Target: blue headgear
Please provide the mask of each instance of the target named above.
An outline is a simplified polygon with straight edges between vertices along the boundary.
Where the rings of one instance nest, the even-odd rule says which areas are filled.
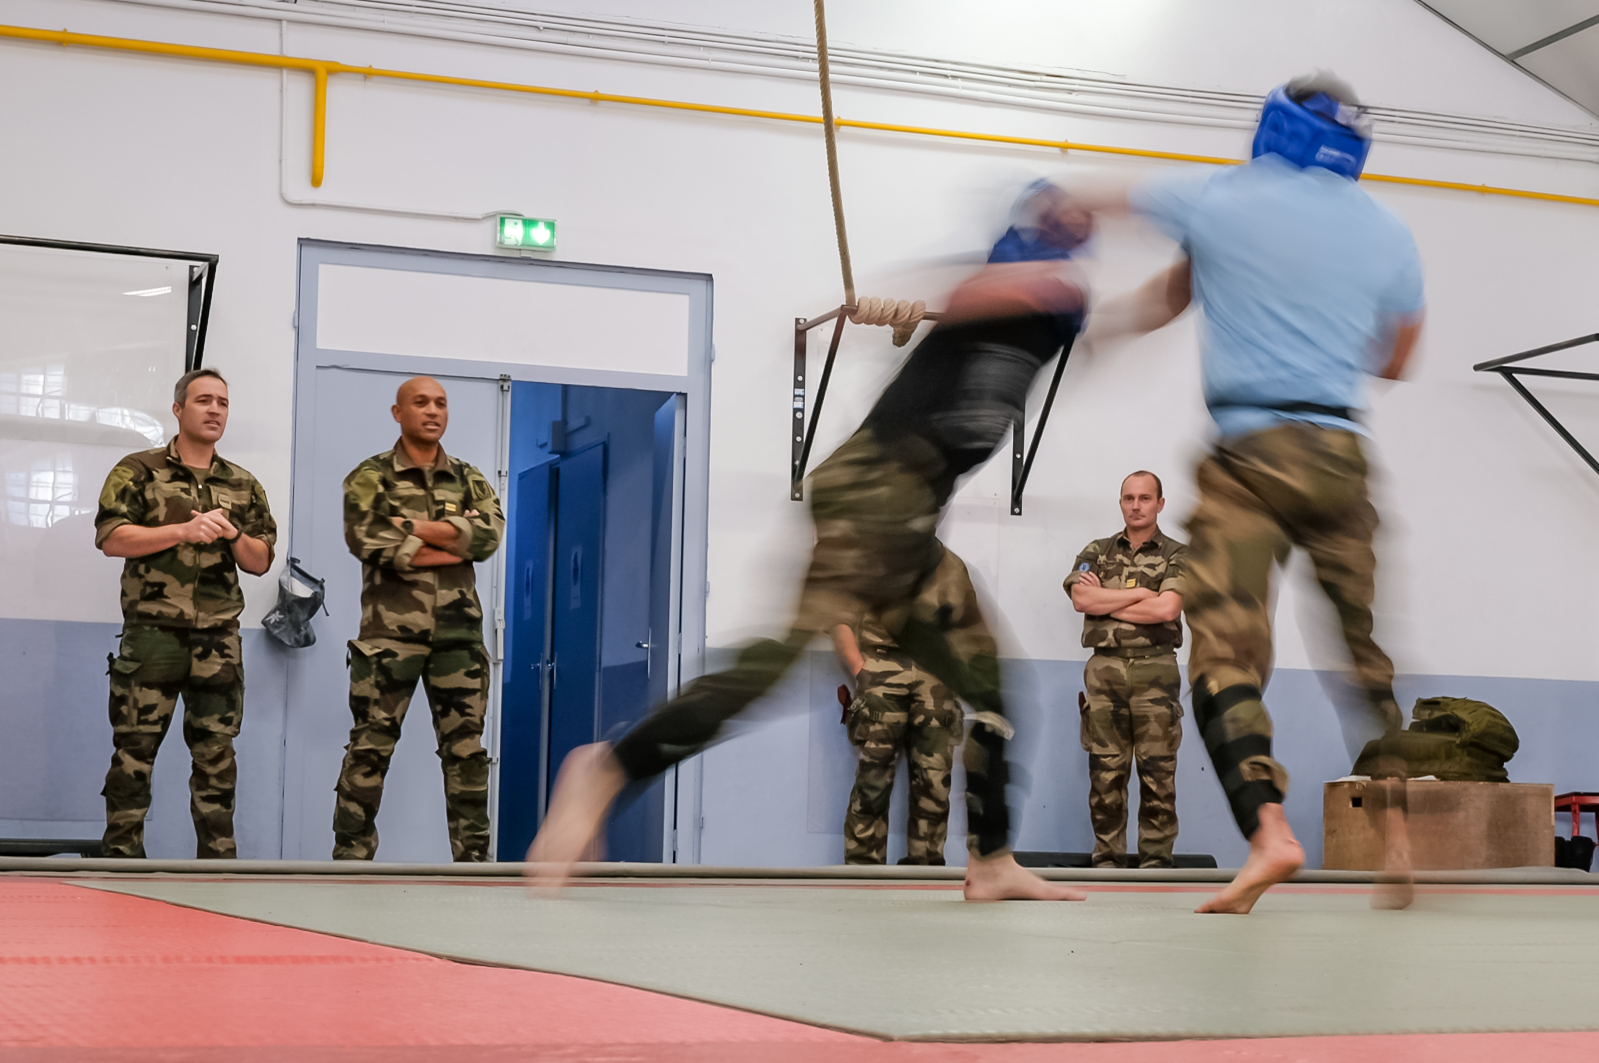
[[[1325,93],[1317,92],[1299,103],[1292,100],[1285,91],[1288,86],[1279,86],[1267,96],[1253,143],[1252,157],[1275,154],[1300,167],[1319,166],[1352,180],[1358,178],[1364,166],[1370,144],[1370,120],[1363,108],[1342,103]]]
[[[1078,240],[1062,243],[1055,234],[1040,227],[1038,223],[1041,211],[1049,206],[1045,194],[1059,191],[1058,187],[1048,180],[1039,180],[1028,186],[1019,198],[1011,213],[1010,224],[1005,233],[993,247],[987,261],[991,263],[1019,262],[1068,259],[1082,241]]]

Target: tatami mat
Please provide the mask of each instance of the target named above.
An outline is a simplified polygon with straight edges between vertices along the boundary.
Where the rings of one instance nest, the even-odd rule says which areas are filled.
[[[967,905],[952,887],[660,882],[582,885],[553,900],[512,884],[407,881],[83,880],[84,885],[445,956],[587,977],[883,1037],[946,1040],[976,1039],[1131,1040],[1581,1029],[1599,1028],[1599,889],[1578,887],[1431,887],[1408,912],[1374,912],[1364,886],[1292,886],[1273,891],[1249,918],[1193,915],[1190,910],[1216,887],[1130,884],[1096,889],[1086,903]]]

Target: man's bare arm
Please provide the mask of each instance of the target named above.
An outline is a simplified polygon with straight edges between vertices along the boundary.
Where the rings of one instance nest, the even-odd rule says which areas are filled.
[[[1192,298],[1191,261],[1185,256],[1169,268],[1158,273],[1134,290],[1106,300],[1093,309],[1085,338],[1094,342],[1139,335],[1154,331],[1170,323],[1188,307]]]
[[[208,544],[224,534],[225,517],[219,522],[217,513],[197,512],[187,522],[150,527],[128,524],[121,525],[112,530],[100,548],[106,556],[122,558],[138,558],[161,552],[181,543]],[[229,524],[225,531],[231,535],[233,530]]]
[[[1382,379],[1395,380],[1402,379],[1420,334],[1422,325],[1422,316],[1418,313],[1408,320],[1396,325],[1393,338],[1393,347],[1386,365],[1378,374]]]
[[[250,574],[258,576],[265,574],[270,566],[271,552],[265,542],[240,532],[232,544],[235,560],[239,568]]]
[[[1112,618],[1126,622],[1144,624],[1162,623],[1175,620],[1182,614],[1182,597],[1177,591],[1166,591],[1155,596],[1141,600],[1110,614]]]
[[[461,530],[449,522],[418,520],[411,522],[411,533],[423,540],[424,544],[413,557],[411,563],[413,567],[440,567],[464,562],[463,558],[449,550],[461,540]],[[404,523],[401,517],[390,518],[398,528]]]
[[[1113,615],[1118,611],[1155,596],[1155,592],[1149,588],[1111,589],[1098,586],[1088,586],[1081,582],[1072,584],[1071,598],[1074,609],[1078,612],[1096,616]]]
[[[465,563],[464,559],[456,555],[434,547],[425,545],[418,549],[411,561],[412,567],[440,567],[449,565]]]
[[[270,566],[272,554],[270,549],[265,542],[245,534],[236,527],[222,510],[214,510],[206,514],[218,529],[220,538],[229,543],[238,567],[247,573],[258,576],[264,574]]]
[[[951,295],[941,319],[949,323],[984,320],[1043,313],[1071,313],[1080,309],[1084,301],[1082,289],[1070,266],[1057,261],[991,263],[962,283]]]

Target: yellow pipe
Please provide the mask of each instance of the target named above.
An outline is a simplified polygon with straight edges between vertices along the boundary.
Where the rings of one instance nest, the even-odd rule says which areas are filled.
[[[311,182],[313,187],[320,187],[323,181],[325,162],[327,91],[328,70],[319,66],[314,72],[313,133],[311,170]]]
[[[334,61],[112,37],[0,25],[0,37],[238,64],[312,73],[315,83],[311,184],[320,188],[324,174],[328,75],[338,73],[600,102],[819,125],[820,116],[640,97],[368,67],[352,66]],[[836,126],[944,138],[1217,165],[1238,165],[1242,160],[1180,153],[838,118]],[[1486,185],[1366,173],[1361,180],[1599,207],[1599,198],[1564,195]]]

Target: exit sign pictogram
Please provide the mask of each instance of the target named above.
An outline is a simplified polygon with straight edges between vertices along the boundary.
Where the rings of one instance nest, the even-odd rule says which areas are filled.
[[[497,245],[503,247],[554,250],[556,243],[556,222],[552,219],[541,219],[512,216],[499,216],[497,220]]]

